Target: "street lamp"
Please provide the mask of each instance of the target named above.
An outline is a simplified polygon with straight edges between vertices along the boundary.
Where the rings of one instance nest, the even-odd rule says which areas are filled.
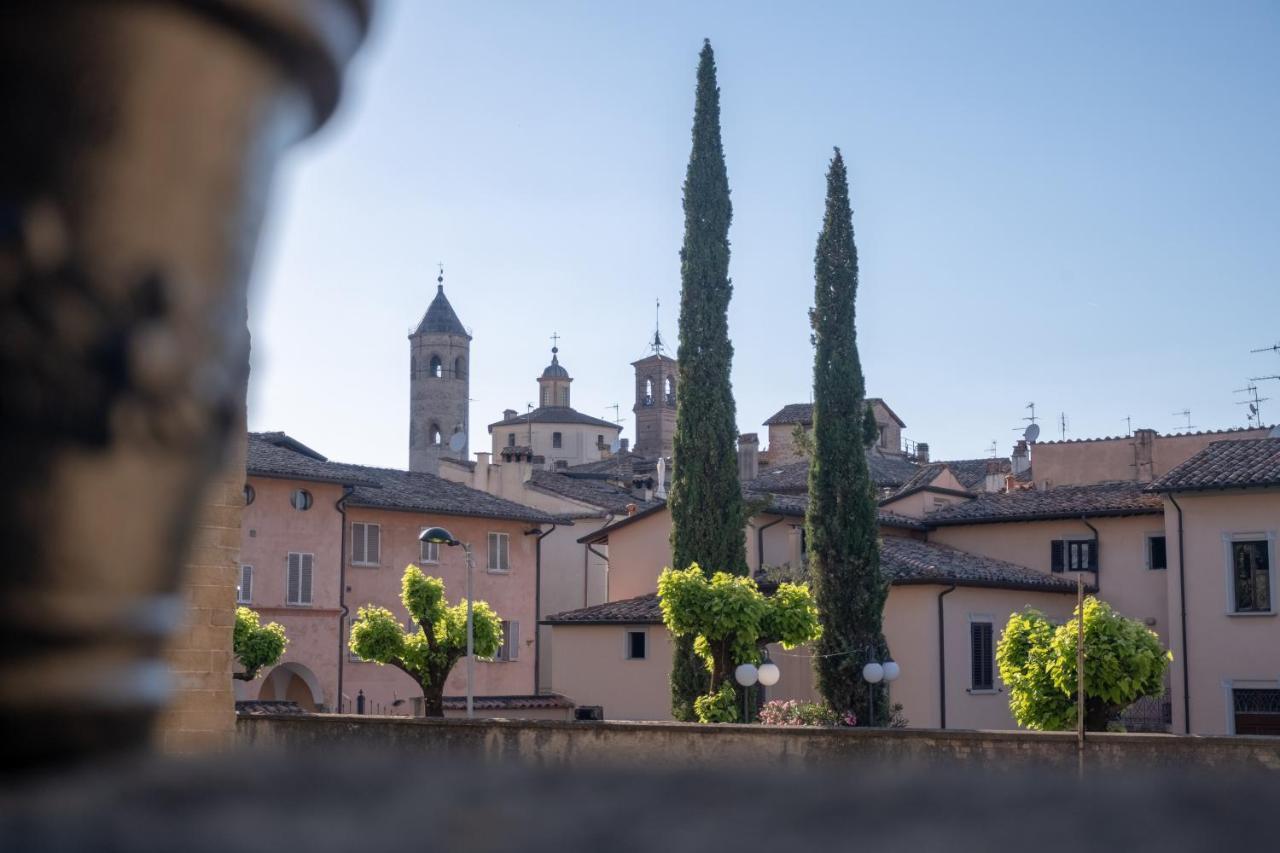
[[[465,555],[467,572],[466,583],[466,714],[468,718],[474,718],[474,695],[473,691],[474,661],[473,647],[474,641],[473,610],[473,582],[474,560],[471,546],[454,538],[448,530],[440,527],[430,527],[422,532],[419,537],[420,541],[438,545],[461,546]],[[431,630],[430,626],[426,626],[426,630]]]
[[[758,667],[751,663],[744,663],[737,666],[734,672],[735,681],[744,688],[748,688],[759,682],[762,686],[769,687],[777,683],[780,678],[780,671],[777,665],[770,661],[767,657]],[[748,696],[744,689],[743,723],[749,722],[749,713]]]
[[[883,681],[886,685],[896,680],[900,674],[900,667],[894,660],[888,660],[883,663],[871,660],[863,666],[862,676],[869,685],[868,694],[868,725],[874,725],[874,695],[875,685]],[[873,653],[868,650],[868,658]]]

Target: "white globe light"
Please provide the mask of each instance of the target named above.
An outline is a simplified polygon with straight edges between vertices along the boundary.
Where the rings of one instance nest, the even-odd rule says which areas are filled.
[[[765,662],[758,667],[758,678],[760,683],[765,686],[771,686],[777,683],[780,678],[780,671],[777,665],[771,662]]]
[[[884,680],[887,682],[895,681],[900,675],[900,667],[894,660],[884,661],[883,668]]]
[[[870,662],[864,666],[862,673],[864,680],[871,684],[875,684],[881,681],[885,676],[884,668],[878,662]]]
[[[748,663],[740,664],[735,670],[734,675],[738,684],[745,687],[755,684],[758,678],[758,671],[755,665]]]

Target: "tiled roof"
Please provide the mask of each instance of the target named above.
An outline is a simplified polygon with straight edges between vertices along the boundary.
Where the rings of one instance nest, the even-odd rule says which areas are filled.
[[[802,492],[808,489],[808,460],[801,460],[776,466],[768,466],[746,485],[752,490],[776,493]],[[899,488],[918,473],[920,466],[904,457],[885,455],[874,449],[867,452],[869,472],[873,483],[880,488]]]
[[[891,584],[898,585],[955,584],[959,586],[1050,591],[1072,593],[1077,588],[1074,580],[941,545],[903,537],[892,536],[881,539],[881,558],[882,572],[891,578]]]
[[[767,426],[795,424],[811,425],[813,421],[813,403],[796,403],[786,405],[763,423]],[[864,401],[869,404],[878,404],[883,407],[896,422],[902,427],[906,426],[891,408],[880,398],[868,398]]]
[[[542,622],[546,624],[662,624],[662,617],[657,592],[641,596],[563,612],[545,617]]]
[[[804,517],[807,511],[808,495],[773,494],[749,492],[744,496],[749,503],[759,503],[763,505],[759,512],[768,513],[792,517]],[[927,526],[924,522],[884,510],[878,510],[878,521],[881,526],[918,530],[926,530]]]
[[[959,482],[969,489],[979,489],[984,483],[991,458],[952,460],[942,461],[952,472]],[[1002,482],[1004,476],[1013,470],[1010,458],[999,458],[995,460],[998,464]]]
[[[1271,486],[1280,485],[1280,437],[1215,442],[1159,478],[1148,487],[1150,491],[1174,491]]]
[[[437,294],[429,306],[414,334],[452,334],[471,338],[461,323],[454,310],[443,292],[443,286],[439,284]]]
[[[530,419],[534,423],[565,424],[583,424],[618,430],[621,431],[621,426],[613,422],[590,416],[566,406],[543,406],[526,413],[492,423],[488,427],[490,432],[499,427],[522,425],[528,426]]]
[[[358,486],[347,503],[352,506],[423,512],[427,513],[524,521],[532,523],[567,523],[564,519],[428,473],[358,466],[352,466],[364,472],[377,483],[377,487]]]
[[[645,501],[636,497],[629,491],[606,480],[593,477],[574,477],[561,472],[534,470],[528,483],[533,488],[601,508],[613,513],[625,512],[628,505],[634,504],[641,510],[661,501]]]
[[[1252,432],[1263,432],[1274,427],[1260,426],[1262,427],[1236,427],[1213,430],[1185,431],[1180,432],[1162,433],[1155,432],[1156,437],[1165,438],[1171,438],[1213,435],[1223,435]],[[1040,441],[1039,444],[1044,445],[1077,444],[1110,441],[1133,440],[1134,435],[1121,436],[1111,436]]]
[[[473,696],[473,708],[477,710],[490,711],[548,709],[570,709],[576,707],[572,701],[559,694],[546,694],[542,695],[508,696]],[[466,706],[466,696],[444,696],[442,704],[445,710],[464,710]]]
[[[1059,519],[1066,518],[1155,514],[1163,513],[1163,505],[1159,496],[1145,492],[1141,485],[1128,483],[1076,486],[1062,486],[1039,490],[1034,489],[981,495],[970,501],[953,505],[930,515],[927,522],[932,526]]]
[[[358,484],[373,485],[377,482],[358,466],[343,465],[326,461],[312,450],[309,455],[297,450],[293,446],[305,447],[282,432],[248,433],[246,472],[250,475],[352,485]]]
[[[589,474],[598,474],[622,480],[629,479],[636,475],[654,473],[656,469],[656,459],[631,451],[617,453],[608,458],[571,466],[565,469],[565,473],[572,475]]]

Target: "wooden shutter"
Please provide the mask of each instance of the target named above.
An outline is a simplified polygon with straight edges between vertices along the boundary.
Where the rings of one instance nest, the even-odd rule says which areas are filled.
[[[1065,561],[1065,542],[1062,540],[1051,540],[1051,572],[1060,573],[1064,571]]]
[[[493,533],[489,533],[487,537],[487,569],[492,571],[498,569],[498,539],[497,535]]]
[[[500,548],[500,569],[507,572],[510,568],[509,553],[509,537],[504,534],[500,534],[499,538]]]
[[[1100,569],[1100,540],[1096,538],[1090,541],[1091,548],[1090,559],[1090,567],[1093,572],[1097,573]]]
[[[354,563],[361,563],[365,561],[366,526],[362,523],[352,523],[351,530],[352,543],[351,544],[351,561]]]
[[[308,605],[312,603],[312,583],[313,555],[309,554],[300,554],[300,566],[301,566],[299,587],[300,593],[299,603]]]
[[[253,567],[249,565],[241,565],[240,582],[237,599],[238,603],[248,603],[252,601],[252,583]]]
[[[380,561],[380,525],[374,524],[368,524],[366,527],[366,544],[365,561],[376,566]]]
[[[298,553],[289,553],[287,567],[287,585],[286,602],[291,605],[300,603],[301,557]]]
[[[993,652],[992,643],[993,627],[991,623],[981,622],[971,622],[971,688],[977,690],[993,690]]]

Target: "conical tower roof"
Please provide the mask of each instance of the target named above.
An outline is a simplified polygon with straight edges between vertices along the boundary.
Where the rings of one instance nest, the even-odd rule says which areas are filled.
[[[462,324],[443,291],[443,277],[442,272],[438,280],[438,289],[435,297],[428,308],[414,334],[452,334],[471,338]]]

